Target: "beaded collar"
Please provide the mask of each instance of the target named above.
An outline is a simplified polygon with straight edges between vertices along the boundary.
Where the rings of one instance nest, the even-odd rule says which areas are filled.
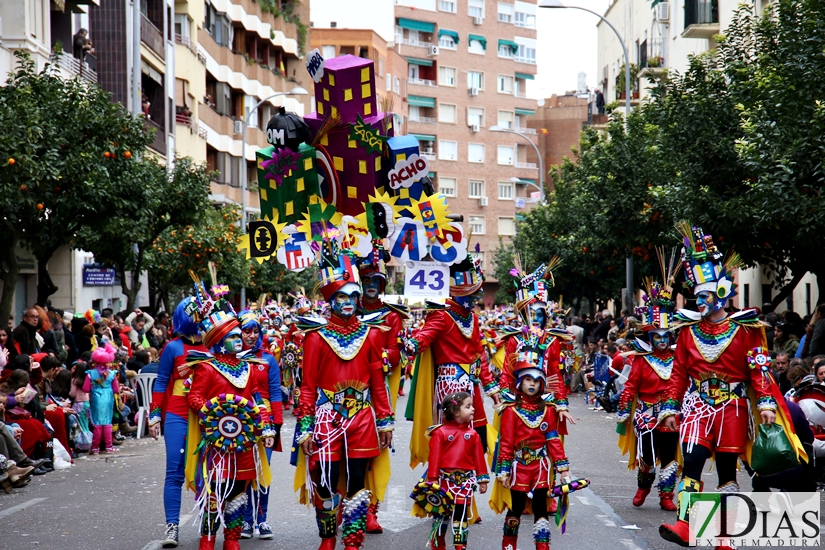
[[[369,313],[386,312],[390,311],[390,308],[380,300],[373,304],[370,304],[362,300],[361,307],[362,312]]]
[[[650,353],[643,356],[654,372],[663,380],[669,380],[672,372],[673,360],[674,357],[672,353],[662,356],[654,353]]]
[[[223,376],[234,386],[239,389],[246,388],[250,373],[249,364],[244,360],[229,354],[216,354],[210,363],[215,370]]]
[[[715,362],[732,341],[740,326],[726,318],[722,321],[718,323],[713,323],[703,320],[689,327],[690,332],[697,348],[704,359],[708,362]]]
[[[522,398],[521,404],[513,406],[513,410],[518,417],[529,427],[534,429],[539,427],[541,424],[545,414],[545,408],[541,408],[539,405],[539,400],[533,399],[530,400]]]
[[[475,327],[475,316],[472,310],[467,310],[452,301],[448,301],[447,304],[449,306],[446,312],[455,323],[457,327],[465,338],[471,338]]]
[[[344,321],[333,316],[326,325],[318,330],[319,335],[327,342],[335,353],[343,360],[351,360],[357,355],[366,339],[369,332],[369,325],[361,322],[355,317],[348,321]],[[347,324],[340,324],[342,321]]]

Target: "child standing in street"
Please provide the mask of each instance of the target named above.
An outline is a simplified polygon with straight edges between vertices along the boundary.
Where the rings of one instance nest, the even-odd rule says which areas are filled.
[[[489,474],[480,436],[472,427],[474,412],[473,400],[469,393],[459,392],[445,396],[442,405],[444,423],[433,427],[428,430],[430,438],[428,468],[426,476],[427,484],[437,483],[445,493],[452,497],[452,507],[440,515],[436,515],[430,545],[433,550],[443,550],[445,546],[445,538],[448,522],[452,518],[453,543],[457,550],[466,550],[470,520],[474,519],[472,511],[472,500],[474,491],[477,487],[480,493],[486,493],[489,480]]]
[[[75,448],[79,451],[84,452],[89,452],[91,448],[91,442],[93,437],[90,425],[90,398],[89,394],[83,390],[88,374],[88,367],[86,362],[82,361],[78,361],[74,366],[74,370],[70,392],[70,397],[73,401],[73,409],[77,413],[76,417],[78,421],[78,431],[74,439]]]
[[[548,492],[554,485],[554,476],[559,475],[564,483],[569,483],[569,465],[557,427],[557,415],[554,404],[557,387],[549,387],[543,370],[535,367],[536,357],[540,357],[543,350],[524,347],[514,358],[515,395],[507,393],[502,396],[504,400],[495,470],[499,486],[494,488],[493,495],[509,490],[510,504],[503,498],[507,509],[503,533],[502,550],[516,550],[521,517],[530,499],[534,518],[533,536],[536,550],[550,550],[550,525],[548,514]],[[491,505],[497,513],[503,511],[492,504],[496,499],[491,499]],[[559,385],[558,376],[554,376],[553,386]]]
[[[115,402],[115,394],[119,392],[119,385],[117,379],[117,371],[110,370],[109,365],[115,360],[116,348],[107,342],[105,347],[99,347],[91,354],[92,368],[88,371],[82,390],[89,394],[92,429],[91,455],[98,455],[101,439],[105,442],[105,450],[107,454],[116,452],[112,440],[112,413]]]

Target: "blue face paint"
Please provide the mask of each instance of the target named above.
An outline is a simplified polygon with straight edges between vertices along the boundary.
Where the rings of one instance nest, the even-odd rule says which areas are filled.
[[[697,303],[697,308],[702,317],[706,317],[714,312],[724,308],[725,300],[718,299],[715,293],[710,291],[701,291],[696,295]]]
[[[463,307],[469,310],[473,308],[480,297],[477,293],[473,295],[460,297],[453,297],[454,301]]]
[[[543,329],[546,325],[547,319],[546,310],[543,308],[537,308],[532,310],[533,317],[532,322],[533,326],[536,326]]]
[[[670,339],[671,339],[670,334],[671,333],[665,332],[651,331],[649,338],[650,343],[653,348],[658,350],[663,351],[669,348],[671,344]]]
[[[348,293],[338,292],[332,297],[331,302],[332,311],[344,318],[348,318],[355,314],[361,294],[357,292]]]
[[[364,291],[365,297],[372,298],[377,298],[381,291],[383,280],[379,277],[365,277],[361,280]]]
[[[240,352],[243,348],[243,341],[240,332],[233,330],[224,338],[218,346],[218,352],[221,353],[232,354]]]

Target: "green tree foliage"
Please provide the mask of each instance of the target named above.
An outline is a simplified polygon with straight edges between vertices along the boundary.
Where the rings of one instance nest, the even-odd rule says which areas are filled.
[[[128,171],[151,138],[141,119],[128,114],[103,89],[78,79],[66,80],[61,77],[56,66],[49,64],[39,73],[28,54],[17,52],[18,66],[0,89],[0,231],[0,275],[3,281],[3,293],[0,299],[0,318],[8,318],[19,271],[14,251],[18,244],[31,249],[39,264],[38,302],[42,303],[57,290],[52,283],[46,268],[48,261],[57,249],[70,243],[81,226],[99,231],[105,221],[103,213],[114,207],[126,207],[130,198],[117,192],[124,172]]]
[[[196,164],[190,157],[177,158],[171,173],[148,157],[134,163],[123,173],[124,183],[119,189],[124,194],[113,198],[114,203],[123,205],[105,212],[105,225],[102,231],[96,231],[91,228],[82,228],[76,243],[78,247],[94,253],[96,261],[113,266],[120,277],[122,291],[127,298],[127,310],[133,310],[138,292],[141,286],[140,275],[148,266],[147,257],[152,245],[165,230],[172,228],[182,229],[196,222],[209,207],[208,198],[210,175],[205,166]]]
[[[526,268],[558,254],[565,262],[557,271],[555,291],[570,297],[615,298],[623,285],[624,259],[630,253],[635,259],[637,285],[644,274],[656,274],[654,245],[678,245],[673,221],[685,217],[702,226],[725,248],[733,245],[747,263],[769,267],[783,290],[773,299],[776,304],[787,296],[804,273],[811,270],[825,285],[825,256],[820,235],[825,234],[825,206],[822,192],[825,151],[825,55],[825,0],[780,0],[760,17],[753,16],[753,5],[741,5],[716,50],[692,58],[685,74],[672,74],[655,88],[649,98],[628,117],[626,134],[623,119],[614,114],[603,136],[585,129],[574,161],[567,160],[551,174],[555,189],[548,196],[548,204],[528,212],[513,243],[516,250],[528,251],[534,262],[525,261]],[[786,284],[788,269],[795,278]]]

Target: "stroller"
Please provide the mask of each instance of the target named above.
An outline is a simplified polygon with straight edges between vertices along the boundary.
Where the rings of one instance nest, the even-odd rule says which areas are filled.
[[[599,399],[605,397],[609,399],[611,391],[615,394],[615,387],[611,382],[610,364],[611,360],[610,356],[598,352],[594,357],[594,362],[592,376],[592,382],[594,387],[585,392],[585,400],[588,405],[595,405]]]

